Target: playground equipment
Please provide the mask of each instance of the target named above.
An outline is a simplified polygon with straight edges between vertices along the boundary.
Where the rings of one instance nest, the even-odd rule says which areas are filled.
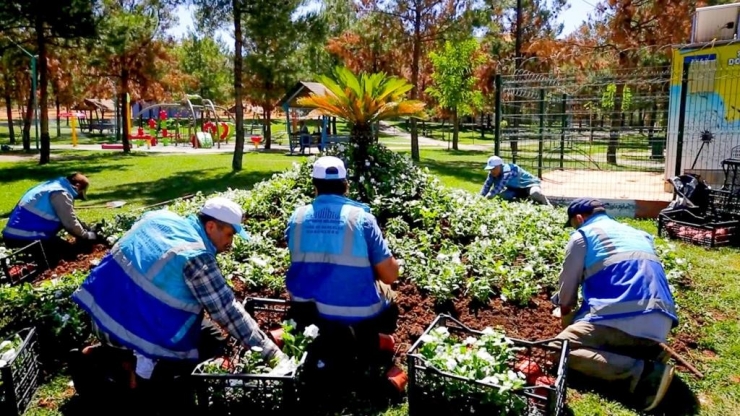
[[[144,107],[135,115],[138,116],[152,109],[159,109],[160,129],[163,138],[169,138],[166,121],[167,115],[166,108],[175,108],[183,111],[188,120],[188,131],[187,136],[192,146],[196,148],[211,148],[215,137],[218,149],[222,141],[228,143],[229,131],[229,125],[219,117],[217,108],[227,114],[227,120],[232,119],[226,109],[215,105],[212,101],[193,94],[186,94],[180,103],[159,103]],[[174,134],[176,143],[182,140],[178,126]],[[150,120],[149,127],[156,131],[156,121]],[[197,126],[200,119],[201,126],[200,132]]]
[[[72,143],[73,147],[77,147],[78,142],[77,142],[76,119],[79,118],[85,118],[85,114],[82,112],[63,112],[58,115],[59,118],[70,118],[70,123],[72,139]]]

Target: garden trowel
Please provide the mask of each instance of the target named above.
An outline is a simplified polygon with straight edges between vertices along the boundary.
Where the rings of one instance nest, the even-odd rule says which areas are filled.
[[[99,205],[80,207],[77,209],[86,209],[105,208],[110,208],[112,209],[119,208],[125,205],[127,201],[117,200],[115,201],[110,201],[103,205]]]

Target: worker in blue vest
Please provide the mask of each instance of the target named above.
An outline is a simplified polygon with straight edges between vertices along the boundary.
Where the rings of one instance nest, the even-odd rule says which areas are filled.
[[[24,194],[11,213],[8,221],[2,232],[3,240],[6,247],[11,248],[21,248],[39,240],[50,263],[54,263],[60,258],[74,251],[71,244],[57,235],[63,229],[76,238],[81,244],[77,245],[78,249],[92,248],[90,243],[98,240],[95,232],[88,229],[86,225],[78,219],[73,204],[77,200],[85,200],[89,184],[88,178],[80,173],[76,173],[65,177],[60,177],[44,182],[33,187]]]
[[[231,248],[234,235],[249,238],[241,225],[243,213],[238,204],[226,198],[216,197],[207,200],[197,215],[182,217],[167,210],[153,211],[143,215],[91,272],[89,276],[72,296],[73,300],[90,315],[96,335],[105,345],[132,351],[136,359],[136,381],[144,390],[157,391],[170,385],[173,377],[189,374],[198,363],[218,355],[224,346],[223,338],[213,340],[220,335],[204,317],[204,310],[211,319],[244,346],[261,348],[264,359],[281,361],[275,371],[285,373],[289,361],[258,327],[255,321],[235,298],[217,264],[216,255]]]
[[[286,278],[286,285],[292,301],[304,303],[310,307],[314,307],[319,319],[348,326],[360,326],[376,333],[390,334],[395,331],[398,311],[390,285],[399,278],[399,266],[382,235],[376,219],[370,212],[369,207],[346,197],[348,187],[345,164],[338,157],[326,156],[315,160],[312,174],[316,197],[310,204],[298,208],[291,217],[285,235],[292,260]]]
[[[551,206],[547,198],[542,191],[539,178],[538,178],[516,164],[511,163],[507,164],[498,156],[493,156],[488,159],[485,169],[489,172],[480,194],[488,198],[493,198],[498,196],[505,200],[510,201],[522,199],[529,199],[539,204]]]
[[[665,343],[669,333],[678,323],[674,302],[662,264],[654,249],[653,237],[647,233],[616,221],[607,214],[603,203],[596,199],[583,198],[572,201],[567,210],[568,220],[566,226],[576,228],[567,245],[564,263],[559,279],[560,291],[552,298],[557,307],[553,314],[562,318],[564,330],[557,338],[570,340],[572,349],[568,367],[582,374],[611,382],[624,381],[631,394],[638,401],[637,405],[646,411],[654,409],[662,400],[672,380],[673,367],[665,362],[660,343]],[[576,309],[579,287],[583,288],[581,308]]]

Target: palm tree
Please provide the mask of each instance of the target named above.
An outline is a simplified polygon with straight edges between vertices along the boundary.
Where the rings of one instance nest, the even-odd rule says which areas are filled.
[[[313,94],[298,100],[298,104],[303,107],[317,109],[324,115],[333,116],[343,119],[349,124],[351,129],[350,142],[356,145],[354,162],[362,170],[369,146],[374,142],[373,125],[383,120],[393,119],[401,117],[425,118],[424,109],[426,103],[416,100],[407,100],[404,95],[414,87],[404,79],[390,76],[383,73],[372,74],[362,73],[359,78],[347,68],[342,66],[334,68],[333,77],[319,75],[318,79],[329,91],[322,95]]]

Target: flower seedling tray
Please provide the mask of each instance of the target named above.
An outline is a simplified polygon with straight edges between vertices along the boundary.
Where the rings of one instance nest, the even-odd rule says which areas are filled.
[[[663,212],[659,214],[658,229],[658,236],[683,241],[697,245],[711,248],[727,246],[737,246],[740,239],[740,220],[714,217],[710,216],[700,216],[688,209],[678,209]]]
[[[0,253],[0,284],[5,284],[16,285],[28,281],[38,275],[45,270],[49,268],[43,248],[38,240],[24,247],[16,250],[10,250]]]
[[[38,349],[37,336],[35,328],[29,328],[16,333],[22,340],[13,358],[0,366],[0,415],[7,416],[23,415],[39,385],[40,379],[40,364],[38,358]]]
[[[479,380],[454,374],[430,364],[420,352],[426,335],[439,328],[445,328],[450,337],[460,341],[473,338],[480,339],[484,332],[471,329],[449,315],[440,314],[411,347],[407,355],[407,361],[409,377],[408,398],[410,416],[433,414],[460,415],[492,415],[561,416],[565,413],[569,345],[567,341],[554,339],[538,341],[528,341],[508,338],[512,347],[517,348],[516,359],[506,363],[507,371],[521,371],[521,387],[507,389],[499,383],[489,380]],[[495,397],[495,401],[485,399]]]
[[[727,218],[740,220],[740,195],[737,191],[733,193],[727,190],[709,189],[709,203],[708,205],[709,211],[712,215]]]
[[[287,375],[281,376],[262,374],[249,374],[237,372],[231,368],[229,374],[214,374],[209,372],[204,363],[199,364],[191,374],[195,387],[197,404],[201,415],[245,415],[249,414],[270,415],[290,415],[298,413],[298,394],[297,377],[306,358],[304,354],[299,361],[297,369]],[[244,303],[245,310],[259,322],[262,330],[267,332],[284,319],[288,311],[289,302],[277,299],[247,298]],[[224,360],[227,366],[229,361],[237,360],[249,351],[244,348],[236,347],[231,358]]]

